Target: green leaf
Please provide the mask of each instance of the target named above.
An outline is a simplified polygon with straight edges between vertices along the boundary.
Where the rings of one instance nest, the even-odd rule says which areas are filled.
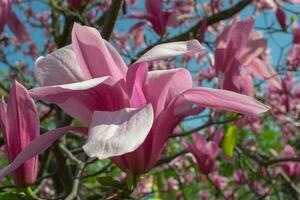
[[[24,199],[22,200],[30,199],[28,198],[24,195],[13,192],[1,192],[0,195],[0,200],[19,200]]]
[[[130,171],[125,172],[127,173],[127,186],[128,190],[132,191],[135,187],[136,188],[137,185],[140,179],[140,176],[132,174],[132,172]]]
[[[297,19],[298,18],[294,15],[292,15],[291,18],[292,23],[296,21]]]
[[[230,125],[232,126],[229,126],[223,139],[222,144],[222,148],[224,152],[227,157],[231,157],[233,154],[234,149],[238,139],[238,130],[236,126],[234,125]]]
[[[129,190],[133,190],[133,175],[129,170],[127,173],[127,185]]]
[[[124,185],[120,182],[116,180],[115,180],[111,177],[98,177],[97,180],[101,185],[108,187],[110,187],[118,189],[123,189],[124,187]]]

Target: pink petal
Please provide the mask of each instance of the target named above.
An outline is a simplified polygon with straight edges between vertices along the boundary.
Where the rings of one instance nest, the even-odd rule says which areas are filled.
[[[73,27],[72,34],[72,45],[79,63],[82,68],[85,75],[90,78],[94,78],[104,76],[113,76],[116,80],[124,77],[127,69],[125,64],[122,60],[119,54],[114,50],[112,46],[106,44],[97,30],[93,28],[79,25],[80,24],[75,23]]]
[[[129,70],[126,76],[127,89],[129,97],[130,97],[130,107],[134,107],[135,108],[145,105],[147,102],[143,89],[147,76],[148,68],[148,64],[146,63],[142,63],[138,65],[138,67],[133,68],[129,68]]]
[[[181,143],[187,151],[193,154],[193,155],[197,155],[199,152],[199,151],[194,144],[190,144],[187,140],[183,139],[182,138]]]
[[[204,148],[203,151],[209,155],[210,159],[215,159],[217,156],[219,152],[219,148],[218,147],[215,143],[210,141],[210,142],[207,143]]]
[[[102,90],[100,89],[102,85],[109,82],[109,78],[107,77],[98,78],[89,80],[75,83],[62,85],[50,86],[35,88],[30,91],[32,97],[49,103],[53,103],[57,104],[62,107],[63,110],[75,118],[79,120],[84,123],[89,124],[94,110],[100,109],[99,105],[101,102],[105,103],[113,103],[114,101],[107,99],[112,97],[106,92],[114,93],[112,88],[110,92],[109,89]],[[107,96],[105,100],[101,99],[101,96],[106,96]]]
[[[7,22],[8,14],[10,12],[11,8],[11,4],[9,0],[0,0],[0,34],[1,34]]]
[[[162,0],[146,0],[145,4],[146,8],[146,12],[154,16],[159,17],[161,16],[159,15],[161,15],[163,11]]]
[[[129,18],[136,19],[145,20],[151,22],[155,21],[156,20],[155,17],[149,14],[145,13],[140,13],[134,12],[130,15],[126,17]]]
[[[1,97],[0,102],[0,124],[3,134],[3,136],[5,144],[8,144],[8,141],[7,136],[6,136],[9,130],[8,131],[7,112],[7,104],[5,102],[4,97]]]
[[[136,64],[140,64],[141,63],[154,61],[171,58],[177,56],[185,54],[192,54],[200,52],[205,50],[205,48],[196,40],[188,40],[190,41],[174,42],[157,45],[148,51],[139,59],[131,66],[131,68],[135,67]]]
[[[216,130],[214,135],[213,142],[219,146],[220,146],[223,139],[223,134],[221,130]]]
[[[10,29],[14,34],[20,42],[24,42],[32,40],[26,29],[23,23],[23,21],[22,23],[14,12],[10,11],[8,14],[7,21],[7,23]]]
[[[5,142],[9,160],[11,163],[16,157],[24,148],[27,145],[35,138],[39,135],[39,120],[36,109],[35,105],[28,92],[29,91],[16,81],[15,81],[10,91],[7,107],[7,111],[5,111],[5,105],[4,100],[1,104],[2,125],[4,132]],[[14,181],[17,186],[22,186],[34,183],[36,179],[38,170],[38,159],[39,158],[35,157],[29,160],[28,160],[19,168],[14,172]],[[6,117],[5,121],[3,121],[3,117]]]
[[[196,133],[194,134],[193,135],[193,140],[197,149],[200,150],[203,148],[206,142],[206,139],[200,134]]]
[[[287,27],[287,21],[286,16],[284,11],[278,7],[276,11],[276,16],[277,20],[279,23],[282,29],[283,30],[285,31]]]
[[[252,30],[255,20],[251,17],[245,20],[237,22],[236,24],[232,25],[232,27],[229,32],[230,42],[229,40],[228,47],[228,53],[233,54],[233,55],[241,53],[240,51],[247,43],[251,34]],[[232,53],[231,51],[232,49]]]
[[[269,110],[269,107],[259,102],[253,98],[233,92],[224,90],[205,88],[198,87],[188,90],[184,92],[175,99],[173,103],[179,100],[182,103],[188,103],[192,102],[196,104],[201,107],[206,107],[219,109],[236,112],[249,115],[255,115],[263,113]]]
[[[117,156],[134,151],[136,149],[143,143],[151,128],[154,119],[152,106],[153,105],[149,104],[141,108],[136,109],[132,108],[127,108],[117,111],[113,112],[95,111],[93,117],[89,132],[87,143],[83,147],[84,151],[91,157],[98,157],[99,159],[103,159],[114,156]]]
[[[230,66],[232,63],[234,59],[239,58],[242,51],[245,46],[249,40],[249,38],[251,34],[253,25],[254,25],[254,19],[252,18],[248,18],[248,19],[235,23],[232,25],[222,33],[220,35],[217,40],[217,43],[218,49],[221,49],[221,52],[218,52],[218,57],[222,57],[221,61],[220,59],[216,57],[216,66],[219,68],[223,68],[223,70]]]
[[[249,74],[245,74],[245,73],[241,75],[240,79],[241,85],[240,83],[241,87],[241,94],[242,94],[253,97],[255,92],[254,84],[253,83],[253,79],[251,75]]]
[[[254,39],[249,41],[247,44],[242,50],[241,56],[239,60],[243,65],[247,65],[255,58],[262,54],[267,48],[267,43],[266,39],[262,38],[258,38],[260,39]]]
[[[251,71],[254,75],[259,77],[260,79],[265,80],[271,85],[275,87],[276,88],[281,89],[281,81],[276,71],[270,66],[268,64],[257,58],[255,59],[254,59],[250,62],[249,67]]]
[[[286,145],[284,148],[283,153],[284,151],[284,156],[289,157],[293,157],[295,155],[295,151],[294,151],[293,147],[289,146],[291,145]]]
[[[196,40],[191,40],[184,42],[177,42],[169,43],[158,45],[154,47],[143,55],[143,56],[132,65],[130,67],[128,71],[126,76],[126,80],[128,87],[128,92],[131,99],[131,103],[137,107],[145,104],[146,100],[142,89],[144,86],[147,74],[148,68],[148,62],[150,62],[173,57],[185,54],[192,54],[204,50],[204,47]]]
[[[178,95],[185,90],[189,89],[193,87],[193,82],[192,78],[188,70],[181,68],[176,69],[164,70],[158,70],[149,72],[147,82],[145,88],[145,94],[148,101],[152,103],[156,116],[165,108],[174,97]]]
[[[1,179],[15,170],[20,166],[26,161],[37,155],[48,148],[52,145],[54,141],[66,133],[70,131],[80,132],[81,133],[85,133],[87,132],[87,128],[74,127],[62,127],[64,128],[59,128],[48,132],[39,136],[33,140],[30,144],[28,144],[18,156],[6,167],[0,170],[0,179]]]
[[[9,132],[7,136],[8,142],[7,146],[8,148],[10,161],[14,159],[27,144],[39,135],[39,119],[37,113],[36,107],[27,90],[27,89],[16,81],[11,89],[10,94],[8,99],[7,110],[7,119]]]
[[[34,76],[40,86],[45,86],[58,85],[77,82],[87,79],[83,74],[83,72],[81,68],[76,60],[76,56],[71,46],[71,45],[58,49],[44,57],[41,57],[36,60],[34,71]]]

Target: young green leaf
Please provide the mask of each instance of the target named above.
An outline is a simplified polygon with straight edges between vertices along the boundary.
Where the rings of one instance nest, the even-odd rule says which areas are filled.
[[[222,148],[224,152],[227,157],[231,157],[233,154],[234,149],[238,139],[238,130],[236,126],[234,125],[230,125],[232,126],[229,126],[225,135],[222,142]]]

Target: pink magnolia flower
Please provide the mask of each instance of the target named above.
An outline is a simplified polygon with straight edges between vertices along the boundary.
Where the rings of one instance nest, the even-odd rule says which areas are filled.
[[[191,152],[196,159],[199,169],[202,173],[207,174],[208,174],[216,169],[216,157],[218,156],[219,152],[219,148],[217,143],[213,141],[208,142],[199,134],[194,134],[193,137],[194,144],[190,144],[185,140],[182,141],[183,144],[188,151]]]
[[[283,170],[289,177],[294,178],[298,176],[299,176],[300,172],[300,164],[298,162],[294,162],[290,161],[288,162],[283,162],[281,165],[281,166]],[[297,156],[294,150],[290,145],[286,145],[283,151],[283,156],[287,158],[295,157]]]
[[[38,59],[34,71],[35,76],[41,87],[31,90],[31,94],[34,98],[59,105],[63,110],[75,118],[90,126],[87,143],[83,148],[88,155],[102,159],[114,156],[113,161],[124,171],[130,171],[135,174],[141,174],[151,169],[165,147],[168,136],[183,117],[202,111],[204,107],[216,108],[248,114],[256,114],[266,112],[269,108],[253,99],[233,92],[206,88],[193,88],[193,83],[190,73],[185,69],[179,69],[163,70],[148,72],[148,63],[154,61],[185,54],[191,54],[204,50],[199,42],[195,40],[158,45],[146,53],[138,60],[128,68],[118,53],[108,42],[103,39],[96,29],[75,24],[72,33],[72,45],[57,50],[43,58]],[[194,108],[193,103],[199,106]]]
[[[171,177],[167,179],[166,182],[165,189],[167,192],[171,192],[175,190],[178,190],[178,182],[175,178]]]
[[[254,18],[248,18],[248,19],[234,23],[230,26],[224,29],[224,30],[218,37],[216,41],[217,47],[215,54],[215,67],[219,80],[219,84],[221,88],[252,96],[254,92],[252,76],[256,76],[279,88],[280,88],[280,81],[275,70],[257,56],[262,54],[266,50],[267,44],[265,40],[260,33],[252,32],[252,28],[254,24]]]
[[[290,3],[295,4],[300,4],[300,0],[288,0]]]
[[[224,191],[224,196],[228,199],[234,199],[235,195],[235,190],[233,189],[228,189]]]
[[[143,47],[147,46],[145,44],[144,37],[145,33],[144,31],[143,22],[142,22],[135,24],[129,31],[129,32],[132,37],[133,42],[132,49],[134,50],[138,47]]]
[[[0,103],[0,122],[8,155],[8,159],[10,163],[14,160],[21,151],[35,138],[39,135],[39,119],[37,114],[35,105],[28,92],[21,84],[15,81],[11,89],[7,106],[2,96]],[[33,184],[35,183],[38,171],[38,157],[36,156],[27,161],[14,171],[13,175],[13,179],[16,186],[21,187]]]
[[[145,5],[146,9],[145,13],[134,13],[127,17],[131,18],[140,19],[141,19],[145,20],[151,24],[153,28],[153,29],[158,35],[162,36],[165,34],[166,30],[167,24],[171,15],[171,12],[167,11],[163,11],[162,0],[145,0]]]
[[[293,78],[293,76],[291,72],[287,72],[283,78],[282,84],[282,88],[279,90],[275,88],[270,87],[268,92],[266,95],[269,100],[270,104],[273,105],[272,110],[273,116],[276,116],[277,121],[278,119],[279,124],[285,124],[285,125],[281,127],[284,134],[284,136],[288,136],[292,133],[294,132],[291,128],[293,127],[295,123],[290,123],[292,122],[290,117],[293,116],[297,116],[298,114],[299,109],[297,105],[299,105],[300,100],[298,95],[299,95],[296,85],[297,84],[297,80]]]
[[[283,10],[279,8],[277,8],[276,12],[276,16],[277,20],[280,25],[282,29],[283,30],[285,31],[287,27],[287,21],[286,16]]]
[[[199,196],[201,200],[205,200],[209,198],[209,194],[211,194],[207,191],[201,191],[198,193],[198,197]]]
[[[239,185],[243,185],[245,182],[245,175],[243,171],[241,170],[236,170],[235,172],[234,170],[234,174],[233,176],[235,183]]]
[[[72,7],[77,8],[81,6],[84,1],[82,0],[68,0],[68,3],[70,7]]]
[[[17,16],[12,10],[12,0],[0,0],[0,34],[1,34],[3,30],[5,25],[7,24],[10,29],[14,34],[20,42],[23,42],[31,40],[30,36],[26,30],[24,25],[23,24]]]
[[[300,44],[295,44],[297,45],[293,45],[292,47],[289,51],[286,58],[288,66],[290,70],[294,70],[298,68],[300,65]]]
[[[298,28],[298,29],[294,31],[294,35],[293,40],[294,44],[296,44],[300,45],[300,28]]]
[[[265,194],[269,193],[269,189],[263,186],[259,181],[255,180],[252,180],[250,184],[257,193],[262,196],[267,195]]]
[[[220,176],[219,174],[215,173],[208,176],[210,177],[215,188],[219,190],[223,190],[227,185],[229,181],[226,177]]]
[[[276,5],[273,0],[256,0],[256,2],[254,3],[256,7],[257,7],[259,11],[261,11],[265,9],[270,9],[272,10],[276,9],[277,6]]]
[[[248,129],[255,133],[260,133],[262,130],[263,123],[261,118],[253,116],[248,116],[241,119],[239,119],[236,121],[236,125],[239,127],[248,128],[250,128]]]

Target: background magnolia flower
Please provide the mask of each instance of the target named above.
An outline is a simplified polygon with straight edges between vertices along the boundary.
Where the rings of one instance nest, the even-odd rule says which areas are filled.
[[[133,13],[127,17],[130,17],[128,18],[141,19],[145,20],[150,23],[153,29],[158,35],[162,36],[165,34],[168,23],[169,22],[171,18],[170,18],[172,13],[169,11],[163,11],[162,0],[145,0],[146,13]]]
[[[254,18],[248,18],[248,19],[233,23],[231,26],[225,28],[221,34],[218,37],[216,41],[217,48],[215,54],[215,66],[220,88],[252,96],[254,95],[253,80],[253,75],[267,81],[275,87],[281,87],[279,78],[274,70],[269,65],[259,58],[259,57],[266,49],[267,42],[262,37],[260,33],[254,32],[252,30],[254,23]],[[246,69],[251,72],[249,74]]]
[[[20,42],[23,42],[31,40],[30,36],[27,31],[24,25],[17,16],[12,10],[12,0],[0,0],[0,34],[2,33],[5,26],[7,24],[10,29],[14,34]]]
[[[8,100],[8,104],[6,104],[3,97],[1,98],[0,103],[0,121],[1,127],[4,137],[8,158],[10,163],[14,161],[20,152],[33,140],[39,135],[39,121],[35,105],[28,92],[26,88],[16,81],[15,81],[13,86],[12,86]],[[17,187],[22,187],[34,184],[36,180],[38,171],[38,156],[34,156],[34,157],[28,160],[15,170],[13,174],[13,179]]]
[[[208,174],[213,171],[216,170],[216,159],[219,153],[219,145],[220,144],[215,141],[211,141],[207,142],[205,138],[199,134],[194,134],[193,137],[193,144],[189,144],[187,141],[183,140],[183,144],[188,151],[191,152],[196,159],[197,163],[198,166],[200,171],[205,174]]]

